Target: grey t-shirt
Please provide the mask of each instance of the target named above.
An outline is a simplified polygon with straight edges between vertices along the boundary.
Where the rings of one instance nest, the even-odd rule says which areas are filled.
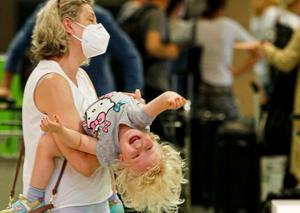
[[[86,110],[85,115],[85,121],[83,126],[86,132],[90,135],[98,138],[96,146],[96,155],[99,161],[102,166],[110,166],[114,160],[118,159],[120,153],[119,142],[119,126],[123,124],[135,129],[149,131],[149,125],[153,122],[154,118],[148,116],[140,106],[138,100],[134,99],[131,97],[120,92],[112,92],[101,97]]]
[[[145,73],[145,81],[146,85],[150,86],[157,89],[165,91],[166,90],[170,90],[171,86],[171,62],[169,59],[155,58],[147,54],[143,55],[144,65],[146,70]],[[142,18],[141,23],[144,41],[145,41],[147,33],[150,31],[154,31],[160,33],[161,37],[163,43],[169,43],[168,20],[163,10],[156,8],[151,10]]]

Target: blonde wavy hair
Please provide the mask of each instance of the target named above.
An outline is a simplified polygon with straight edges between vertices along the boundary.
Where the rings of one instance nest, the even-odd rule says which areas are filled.
[[[62,24],[62,20],[67,17],[75,21],[79,17],[81,10],[81,4],[88,4],[93,6],[95,0],[49,0],[43,8],[38,13],[32,37],[32,41],[31,56],[34,61],[38,61],[40,60],[47,59],[54,56],[59,57],[63,55],[68,52],[68,45],[67,41],[68,37],[66,32]]]
[[[145,211],[153,213],[157,213],[164,212],[169,213],[178,211],[178,205],[182,204],[185,200],[180,199],[182,185],[188,181],[184,177],[183,171],[185,164],[178,151],[170,145],[166,143],[162,143],[157,146],[161,156],[160,163],[153,168],[142,174],[137,174],[129,168],[123,165],[122,162],[118,161],[112,166],[116,174],[116,186],[125,206],[138,211]],[[159,136],[150,133],[151,138],[157,141],[159,140]]]

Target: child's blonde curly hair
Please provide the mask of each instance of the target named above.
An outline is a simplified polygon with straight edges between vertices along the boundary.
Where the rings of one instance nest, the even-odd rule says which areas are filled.
[[[119,193],[126,207],[132,208],[138,211],[144,211],[156,213],[164,212],[169,213],[178,211],[178,206],[184,202],[180,197],[182,188],[181,185],[187,182],[183,175],[184,163],[180,155],[180,152],[176,151],[172,146],[166,143],[158,144],[158,150],[161,156],[159,164],[142,174],[138,174],[129,168],[123,165],[122,162],[118,161],[112,166],[116,174],[116,185]],[[151,138],[157,141],[159,140],[159,136],[150,133]]]

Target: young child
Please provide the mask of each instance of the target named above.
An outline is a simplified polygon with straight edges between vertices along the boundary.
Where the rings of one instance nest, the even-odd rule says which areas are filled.
[[[186,181],[183,176],[182,169],[184,165],[179,153],[168,144],[158,144],[159,137],[150,132],[148,127],[156,116],[165,110],[170,109],[178,109],[186,103],[185,99],[175,92],[167,91],[162,94],[147,104],[142,103],[139,91],[135,93],[135,98],[120,92],[113,92],[101,97],[86,110],[83,126],[86,132],[94,138],[81,134],[62,125],[59,118],[55,115],[53,120],[46,116],[41,119],[41,128],[46,132],[50,133],[54,141],[59,141],[72,148],[87,153],[96,155],[102,167],[110,166],[116,174],[116,185],[126,207],[132,208],[138,211],[159,212],[172,212],[177,211],[178,205],[183,202],[180,198],[181,184]],[[38,188],[45,188],[51,173],[45,174],[45,166],[41,155],[37,155],[31,183],[31,186]],[[53,162],[47,160],[48,169]],[[44,175],[42,179],[36,178]],[[38,164],[43,165],[43,169]]]

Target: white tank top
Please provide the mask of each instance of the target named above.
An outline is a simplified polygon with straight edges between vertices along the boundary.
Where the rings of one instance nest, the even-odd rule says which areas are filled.
[[[57,62],[48,60],[42,60],[37,66],[30,75],[25,88],[23,100],[22,115],[23,132],[25,147],[25,155],[23,173],[23,191],[26,192],[29,186],[34,163],[36,150],[39,140],[43,133],[39,126],[40,120],[43,115],[37,108],[34,102],[34,91],[39,80],[45,75],[49,73],[57,73],[63,76],[69,84],[72,92],[75,105],[82,119],[86,108],[97,99],[96,93],[87,76],[84,70],[80,69],[76,75],[78,86],[73,83],[62,70]],[[112,194],[110,173],[108,169],[98,168],[91,177],[86,177],[74,170],[68,163],[59,186],[57,196],[54,201],[55,208],[93,204],[105,201]],[[49,185],[46,190],[46,202],[48,202],[50,197],[51,191],[56,181],[62,165],[63,159],[61,158],[56,160],[56,166]]]

